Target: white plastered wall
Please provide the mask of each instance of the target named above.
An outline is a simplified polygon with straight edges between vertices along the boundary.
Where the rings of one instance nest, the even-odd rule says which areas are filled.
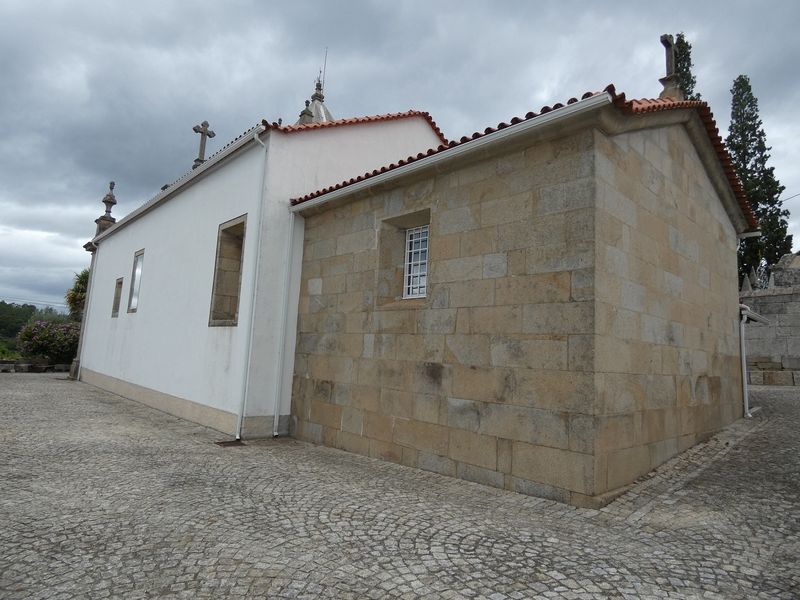
[[[257,237],[256,207],[260,196],[261,163],[264,155],[260,146],[251,146],[225,165],[205,175],[158,207],[100,241],[96,256],[81,361],[82,368],[153,390],[233,413],[239,409],[243,384],[246,329],[244,324],[249,313]],[[243,214],[247,215],[238,327],[209,327],[209,314],[219,225]],[[127,312],[134,252],[145,250],[138,307],[135,313]],[[119,317],[111,318],[115,280],[124,277]]]
[[[292,217],[288,209],[290,199],[310,193],[439,146],[442,142],[424,118],[417,117],[288,133],[270,132],[267,163],[266,192],[261,263],[246,416],[273,415],[277,395],[280,415],[289,415],[291,406],[291,388],[295,349],[297,314],[303,247],[304,220],[299,214],[295,218],[291,237]],[[285,252],[292,237],[292,253]],[[283,349],[280,343],[284,326]],[[284,302],[286,321],[282,320]],[[288,294],[285,284],[288,280]]]
[[[272,416],[279,398],[279,415],[289,415],[303,244],[303,219],[289,212],[289,200],[440,145],[441,141],[423,117],[308,130],[289,134],[273,131],[262,138],[267,145],[267,162],[262,180],[263,147],[255,143],[198,179],[155,208],[101,241],[96,256],[80,368],[236,415],[240,409],[245,377],[249,374],[245,417]],[[218,225],[246,213],[247,220],[238,323],[237,327],[208,327]],[[138,311],[126,312],[134,253],[144,248],[145,252]],[[264,186],[257,293],[249,369],[245,369],[256,256],[259,247],[257,207]],[[119,317],[110,317],[116,278],[124,277]],[[265,424],[245,425],[244,431],[266,435]]]

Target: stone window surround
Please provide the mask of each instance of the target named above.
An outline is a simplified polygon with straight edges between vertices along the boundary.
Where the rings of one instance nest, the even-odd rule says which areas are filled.
[[[124,278],[121,277],[116,279],[115,285],[115,289],[113,299],[111,317],[113,318],[117,318],[119,314],[119,309],[120,305]]]
[[[379,223],[379,237],[378,294],[376,298],[376,309],[399,308],[409,308],[426,303],[426,296],[417,296],[405,297],[405,282],[407,230],[431,224],[431,213],[430,208],[384,219]],[[430,261],[430,250],[427,257]]]
[[[143,248],[134,253],[134,257],[132,269],[131,281],[129,293],[127,313],[133,313],[137,312],[142,273],[143,269],[143,257],[146,250]],[[137,276],[137,264],[139,268],[138,278]]]
[[[238,325],[238,311],[241,288],[241,281],[247,218],[247,212],[219,225],[215,257],[215,261],[208,327],[229,327]],[[239,240],[240,244],[238,264],[238,275],[235,293],[227,295],[235,298],[235,305],[229,318],[214,318],[215,311],[219,312],[218,304],[221,295],[220,288],[222,284],[221,262],[222,258],[220,254],[225,236],[231,228],[241,227],[241,236],[236,236]]]

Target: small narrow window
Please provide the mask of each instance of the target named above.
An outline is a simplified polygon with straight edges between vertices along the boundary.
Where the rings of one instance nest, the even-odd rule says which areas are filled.
[[[111,317],[114,318],[118,317],[121,299],[122,290],[123,284],[123,278],[118,278],[116,281],[115,286],[112,309]]]
[[[406,233],[403,298],[417,298],[426,296],[427,286],[428,248],[429,224],[423,226],[407,229]]]
[[[238,321],[238,311],[240,295],[244,241],[246,225],[246,214],[219,226],[209,326],[236,326]]]
[[[135,252],[132,271],[129,296],[128,307],[127,312],[132,313],[137,311],[138,305],[143,263],[144,249]]]

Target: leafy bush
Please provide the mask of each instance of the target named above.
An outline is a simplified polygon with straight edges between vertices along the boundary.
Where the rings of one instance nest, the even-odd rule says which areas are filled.
[[[45,356],[54,363],[62,364],[69,363],[77,354],[80,326],[77,322],[64,323],[37,321],[32,324],[26,325],[19,333],[17,339],[19,347],[26,356],[32,358],[38,356]]]

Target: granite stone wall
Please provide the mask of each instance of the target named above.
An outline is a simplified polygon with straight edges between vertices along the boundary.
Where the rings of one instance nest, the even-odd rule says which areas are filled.
[[[741,302],[769,320],[769,324],[750,322],[746,323],[746,348],[749,383],[756,385],[800,385],[800,286],[789,286],[755,290],[741,294]],[[785,273],[781,281],[793,281],[800,270],[792,270]]]
[[[596,310],[596,490],[602,492],[620,487],[742,415],[741,376],[738,333],[736,234],[683,126],[677,125],[610,136],[596,134],[597,211]]]
[[[499,487],[576,502],[595,493],[593,445],[594,376],[594,166],[593,134],[586,132],[457,167],[431,177],[329,209],[307,218],[293,400],[294,434],[302,439]],[[424,299],[401,300],[403,228],[430,222],[429,291]]]
[[[600,505],[633,480],[741,415],[735,232],[682,125],[609,135],[591,129],[451,167],[392,188],[355,196],[307,216],[292,411],[292,431],[298,438],[474,481],[580,505]],[[429,288],[427,298],[402,300],[402,230],[430,223]]]

